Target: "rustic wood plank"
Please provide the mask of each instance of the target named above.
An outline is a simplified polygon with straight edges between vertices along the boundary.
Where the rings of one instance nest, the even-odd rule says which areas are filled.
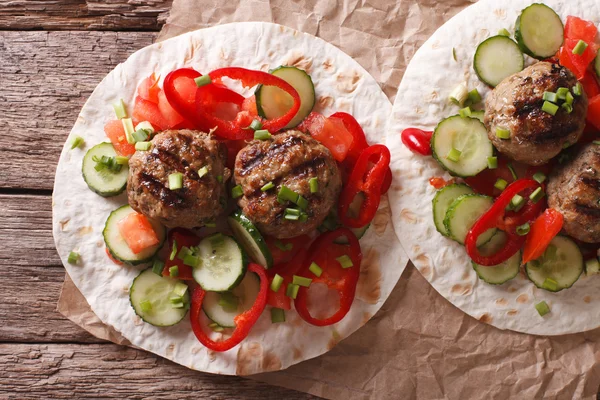
[[[0,31],[0,80],[2,89],[0,93],[0,130],[11,135],[0,135],[0,188],[43,189],[52,189],[56,164],[63,144],[84,102],[104,76],[117,64],[123,61],[134,51],[152,43],[157,34],[145,32],[24,32]]]
[[[46,0],[0,0],[0,30],[137,30],[135,31],[146,30],[158,31],[166,21],[172,0]]]
[[[206,374],[193,371],[149,353],[125,347],[110,344],[78,345],[0,344],[0,397],[68,399],[90,397],[129,399],[151,398],[158,397],[162,399],[203,398],[286,399],[290,400],[317,399],[317,397],[241,378]]]

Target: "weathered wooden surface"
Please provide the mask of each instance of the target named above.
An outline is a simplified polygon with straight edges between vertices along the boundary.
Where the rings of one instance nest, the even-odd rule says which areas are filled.
[[[109,344],[68,345],[54,344],[0,344],[0,399],[12,396],[16,399],[35,398],[72,399],[93,397],[127,399],[157,398],[170,399],[193,398],[197,399],[212,398],[237,399],[287,399],[291,400],[310,399],[315,397],[240,378],[205,374],[198,373],[147,353],[121,346]]]
[[[172,1],[173,0],[49,0],[0,0],[0,26],[4,30],[115,30],[149,30],[158,31],[166,20]]]

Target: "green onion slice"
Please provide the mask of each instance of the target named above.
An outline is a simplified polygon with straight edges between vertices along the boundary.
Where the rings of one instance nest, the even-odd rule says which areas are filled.
[[[177,173],[172,173],[168,176],[169,188],[171,190],[177,190],[182,188],[183,186],[183,174],[179,172],[175,172]]]
[[[479,103],[482,99],[481,95],[480,94],[477,89],[474,89],[470,91],[468,97],[471,104],[475,104]]]
[[[352,261],[348,255],[343,255],[341,256],[336,258],[336,259],[344,269],[347,268],[351,267],[354,265]]]
[[[457,162],[461,160],[460,159],[462,152],[455,148],[452,148],[448,154],[447,157],[447,159],[453,162]]]
[[[146,151],[150,150],[151,146],[151,142],[145,141],[135,142],[135,149],[138,151]]]
[[[153,262],[152,271],[156,274],[160,276],[162,276],[162,273],[164,269],[164,262],[158,259],[155,259]]]
[[[296,203],[301,210],[306,210],[308,207],[309,203],[307,199],[302,196],[298,196],[298,199]]]
[[[173,240],[173,245],[172,250],[170,254],[169,258],[172,262],[174,260],[177,254],[177,244],[176,240]]]
[[[271,138],[271,135],[268,130],[256,130],[254,133],[254,139],[257,140],[266,140]]]
[[[185,283],[179,282],[177,282],[173,291],[173,294],[178,296],[181,298],[184,296],[188,289],[188,287]]]
[[[260,120],[256,119],[254,120],[253,120],[251,124],[247,127],[245,129],[259,130],[262,128],[262,124]]]
[[[179,269],[177,265],[176,265],[169,268],[169,276],[172,277],[178,277],[179,275]]]
[[[203,166],[198,170],[198,174],[199,178],[201,178],[208,174],[208,168],[207,166]]]
[[[268,183],[264,185],[261,187],[261,191],[265,192],[275,187],[276,186],[272,183],[274,182],[268,182]]]
[[[496,130],[496,135],[498,138],[506,140],[506,139],[510,139],[510,131],[507,129],[499,127],[497,127]]]
[[[581,40],[579,40],[579,41],[575,47],[573,48],[572,53],[576,55],[582,55],[585,51],[587,49],[588,45],[585,41]]]
[[[527,235],[530,231],[530,224],[528,223],[524,223],[526,224],[521,225],[516,228],[516,232],[519,236],[523,236]]]
[[[507,29],[503,28],[498,31],[498,35],[509,37],[511,36],[509,31]]]
[[[532,202],[535,203],[536,203],[542,199],[545,195],[541,187],[538,187],[535,191],[531,193],[529,197]]]
[[[502,191],[507,187],[508,183],[507,181],[501,178],[500,178],[495,182],[494,187],[499,190]]]
[[[314,262],[313,261],[309,267],[309,271],[311,271],[315,276],[320,277],[322,273],[322,269],[319,266],[319,265]]]
[[[310,192],[313,193],[317,193],[319,189],[318,177],[313,177],[309,179]]]
[[[562,100],[566,100],[566,97],[569,92],[569,89],[565,87],[562,87],[557,90],[557,95],[558,99]]]
[[[545,101],[542,106],[542,111],[554,116],[557,112],[559,108],[559,106],[550,102],[546,101]]]
[[[270,288],[273,292],[278,292],[282,285],[284,280],[283,277],[278,274],[275,274],[271,283]]]
[[[125,104],[122,98],[120,100],[112,105],[116,115],[117,119],[123,119],[128,117]]]
[[[550,312],[550,308],[546,302],[545,301],[541,301],[535,305],[535,307],[539,314],[542,317]]]
[[[279,240],[276,240],[274,244],[280,250],[285,252],[289,251],[293,249],[293,244],[291,243],[285,243],[285,244]]]
[[[69,264],[75,264],[79,261],[80,257],[79,253],[72,251],[71,251],[68,256],[67,260]]]
[[[75,149],[76,148],[81,148],[81,146],[85,143],[83,138],[79,136],[75,136],[75,137],[72,142],[71,146],[71,150]]]
[[[552,291],[556,291],[558,288],[558,282],[550,278],[546,278],[542,285],[542,287]]]
[[[580,82],[577,82],[577,83],[572,89],[574,95],[578,97],[582,95],[583,93],[583,88]]]
[[[537,182],[541,184],[542,183],[547,179],[546,175],[542,172],[537,172],[533,175],[533,179]]]
[[[241,186],[242,185],[237,185],[233,187],[231,191],[231,195],[233,199],[236,199],[242,196],[243,196],[243,190]]]
[[[470,107],[466,107],[459,110],[459,114],[462,118],[466,118],[471,117],[472,113]]]
[[[187,254],[183,259],[183,263],[188,266],[195,268],[199,266],[201,261],[200,257],[192,254]]]
[[[133,123],[131,119],[132,118],[125,118],[121,120],[123,125],[124,130],[126,135],[127,142],[130,144],[135,144],[135,141],[133,137],[134,130]]]
[[[296,284],[291,283],[287,285],[286,292],[286,296],[293,298],[291,299],[296,299],[300,286]]]
[[[548,101],[553,103],[557,103],[558,101],[558,97],[557,93],[551,92],[547,92],[546,90],[543,95],[543,99],[544,101]]]
[[[212,82],[210,76],[208,75],[204,75],[194,79],[195,83],[196,83],[197,87],[201,87],[209,84]]]
[[[491,169],[497,169],[498,167],[498,158],[494,156],[487,158],[488,168]]]
[[[515,211],[518,211],[524,205],[525,201],[525,199],[521,196],[517,194],[511,200],[511,205]]]
[[[468,98],[469,97],[469,93],[467,87],[463,84],[459,84],[451,93],[449,97],[449,100],[453,103],[462,107]]]
[[[293,284],[305,287],[309,287],[312,281],[312,279],[295,275],[293,275],[292,282]]]
[[[278,199],[281,202],[285,201],[289,201],[295,204],[297,203],[299,195],[295,192],[290,189],[286,186],[284,185],[283,184],[278,193]]]
[[[278,323],[285,322],[285,312],[283,309],[279,308],[271,308],[271,322],[274,323]]]
[[[507,165],[507,166],[514,180],[518,180],[518,175],[517,175],[515,170],[511,163]]]

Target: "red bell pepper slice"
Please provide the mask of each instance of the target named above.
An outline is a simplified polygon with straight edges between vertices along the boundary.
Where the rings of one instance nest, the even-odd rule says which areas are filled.
[[[587,71],[584,77],[580,81],[589,100],[590,99],[600,94],[600,86],[597,81],[595,77],[595,72]]]
[[[287,285],[292,282],[294,274],[295,276],[303,265],[307,255],[307,250],[303,248],[288,262],[278,263],[266,272],[269,278],[269,284],[271,283],[276,273],[283,278],[283,282],[279,290],[275,292],[269,288],[267,299],[267,304],[273,307],[280,308],[287,310],[291,310],[291,298],[287,296],[286,291]]]
[[[298,112],[300,105],[300,98],[298,92],[287,82],[269,73],[236,67],[227,67],[215,70],[209,73],[212,83],[203,87],[210,87],[225,77],[240,81],[246,87],[252,87],[260,84],[270,86],[275,86],[290,94],[294,102],[291,108],[281,117],[264,121],[262,128],[274,133],[284,128]],[[208,126],[217,128],[215,134],[226,139],[250,139],[253,134],[253,130],[247,129],[247,125],[243,126],[238,122],[225,120],[214,114],[206,107],[206,102],[228,102],[220,96],[216,94],[207,98],[201,95],[203,91],[199,89],[196,99],[197,112],[203,120],[207,122]]]
[[[515,195],[529,189],[534,189],[540,186],[539,182],[529,179],[520,179],[509,185],[504,191],[496,200],[490,209],[480,218],[476,222],[467,235],[465,241],[465,245],[467,253],[472,260],[478,264],[484,266],[495,266],[505,261],[514,255],[521,248],[525,241],[526,237],[517,235],[512,228],[517,226],[517,222],[521,224],[527,222],[527,218],[535,218],[535,212],[538,206],[529,204],[533,203],[528,199],[528,204],[521,210],[522,214],[520,218],[514,220],[510,227],[506,227],[505,216],[505,210]],[[477,246],[477,240],[479,236],[488,230],[494,228],[504,228],[507,235],[507,240],[503,248],[499,250],[496,254],[489,256],[483,256],[480,252]]]
[[[206,292],[199,286],[193,290],[191,302],[190,315],[192,330],[199,341],[206,347],[214,351],[222,352],[229,350],[237,345],[248,336],[250,331],[262,313],[266,305],[268,286],[268,279],[265,270],[262,266],[251,263],[248,267],[248,272],[256,273],[260,279],[260,288],[256,299],[252,307],[248,310],[236,316],[234,320],[236,327],[231,337],[222,341],[214,341],[204,331],[200,324],[200,315],[202,311],[202,305]]]
[[[181,280],[193,280],[193,267],[184,264],[182,259],[176,254],[173,260],[170,260],[170,255],[175,244],[177,252],[178,254],[182,247],[186,247],[190,248],[198,245],[201,239],[191,231],[183,228],[176,228],[169,231],[168,240],[168,252],[166,256],[165,264],[162,275],[166,277],[170,276],[169,269],[174,266],[178,266],[178,274],[177,278]]]
[[[495,197],[501,194],[502,191],[498,189],[494,186],[498,179],[502,179],[511,184],[515,180],[508,166],[511,163],[503,156],[498,154],[498,164],[497,168],[484,170],[480,173],[473,177],[466,178],[465,181],[475,192],[489,196]],[[514,163],[510,166],[514,168]]]
[[[525,264],[542,256],[553,238],[560,232],[563,226],[564,218],[562,214],[556,210],[551,208],[545,210],[543,214],[538,217],[532,225],[529,233],[525,242],[525,246],[523,252],[523,258],[522,263]]]
[[[415,128],[407,128],[402,131],[401,136],[401,141],[407,148],[413,152],[424,156],[428,156],[432,155],[431,144],[430,145],[433,132],[425,131]]]
[[[371,222],[380,204],[382,188],[385,183],[385,179],[389,166],[391,156],[388,148],[384,145],[376,144],[364,150],[357,161],[348,181],[341,193],[338,208],[339,219],[345,226],[353,228],[359,228],[365,226]],[[349,215],[349,208],[355,197],[362,192],[365,198],[360,208],[359,214],[356,216]]]
[[[356,289],[360,274],[360,267],[362,259],[362,255],[359,242],[355,235],[348,228],[341,228],[322,234],[309,249],[309,255],[298,275],[312,279],[312,283],[324,283],[331,289],[336,290],[339,295],[340,308],[332,315],[323,319],[313,317],[308,308],[308,292],[309,288],[301,286],[295,300],[295,308],[301,318],[312,325],[319,326],[326,326],[334,324],[342,320],[349,311],[354,300]],[[344,269],[336,258],[345,255],[349,257],[353,265]],[[316,277],[308,268],[314,261],[322,270],[321,277]],[[348,245],[335,244],[335,240],[342,237],[347,237]]]

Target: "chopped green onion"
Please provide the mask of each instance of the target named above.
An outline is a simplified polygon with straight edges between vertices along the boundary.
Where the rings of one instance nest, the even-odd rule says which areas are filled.
[[[68,260],[67,258],[68,263],[72,264],[76,264],[79,261],[80,257],[79,253],[72,251],[71,251],[68,256]]]
[[[585,41],[581,40],[579,40],[579,41],[575,47],[573,48],[572,53],[576,55],[582,55],[585,51],[587,49],[588,45]]]
[[[183,174],[179,172],[175,172],[177,173],[172,173],[168,176],[169,188],[171,190],[177,190],[182,188],[183,186]]]
[[[123,119],[128,117],[125,104],[122,98],[119,101],[113,104],[112,105],[116,115],[117,119]]]
[[[300,219],[300,215],[286,214],[285,216],[284,214],[284,219],[292,221],[298,221]]]
[[[237,310],[239,305],[239,298],[232,293],[228,291],[220,293],[220,297],[218,303],[224,310],[229,312],[233,312]]]
[[[498,31],[498,35],[509,37],[510,37],[510,33],[507,29],[503,28]]]
[[[583,93],[583,88],[580,82],[577,82],[577,83],[572,89],[574,95],[578,97],[582,95]]]
[[[272,183],[274,182],[268,182],[268,183],[264,185],[261,187],[261,191],[265,192],[275,187],[276,186]]]
[[[570,147],[571,145],[568,141],[564,143],[562,147],[564,149],[566,149]]]
[[[192,254],[187,254],[183,259],[183,263],[188,266],[195,268],[199,266],[201,261],[200,257]]]
[[[285,210],[285,214],[292,215],[300,216],[301,215],[301,211],[297,209],[291,208],[286,208]]]
[[[319,266],[319,265],[314,262],[313,261],[309,267],[309,271],[311,271],[315,276],[320,277],[322,273],[322,269]]]
[[[309,179],[310,192],[313,193],[317,193],[319,189],[318,177],[314,177]]]
[[[134,144],[135,142],[134,138],[133,137],[134,130],[133,123],[131,119],[132,118],[125,118],[121,120],[126,135],[126,139],[129,144]]]
[[[462,152],[456,149],[457,148],[452,148],[450,152],[448,153],[447,158],[449,160],[453,162],[458,162],[462,153]]]
[[[550,312],[550,309],[548,305],[545,301],[541,301],[535,305],[535,307],[539,314],[542,317]]]
[[[174,294],[180,296],[178,297],[183,297],[187,291],[188,290],[188,286],[184,283],[180,282],[177,282],[173,291]]]
[[[212,323],[208,325],[214,332],[221,332],[225,329],[216,323]]]
[[[341,256],[336,258],[336,259],[344,269],[347,268],[351,267],[354,265],[352,261],[348,255],[343,255]]]
[[[522,206],[524,205],[525,201],[525,199],[521,196],[517,194],[511,200],[511,205],[515,211],[519,211]]]
[[[116,163],[120,165],[128,165],[129,161],[129,159],[128,157],[120,156],[116,156],[115,159]]]
[[[550,278],[546,278],[542,285],[542,287],[548,290],[552,291],[556,291],[558,288],[558,282]]]
[[[540,186],[534,192],[533,191],[529,197],[530,199],[533,203],[536,203],[542,199],[545,195],[545,194]]]
[[[208,168],[207,166],[203,166],[198,170],[198,174],[199,178],[201,178],[208,174]]]
[[[301,210],[306,210],[309,204],[308,200],[302,196],[299,195],[296,203]]]
[[[169,276],[172,277],[178,277],[179,275],[179,269],[177,265],[176,265],[169,268]]]
[[[257,140],[266,140],[271,138],[271,135],[268,130],[256,130],[254,133],[254,139]]]
[[[565,104],[572,105],[574,102],[574,96],[569,92],[568,92],[565,99]]]
[[[140,308],[141,308],[143,312],[147,313],[151,311],[152,311],[152,304],[150,301],[146,300],[145,300],[140,303]]]
[[[585,262],[586,270],[586,274],[590,275],[591,274],[597,274],[600,270],[600,263],[597,257],[592,259],[590,259]]]
[[[312,281],[312,279],[299,276],[295,275],[293,275],[292,283],[295,285],[297,285],[305,287],[309,287]]]
[[[173,240],[173,245],[172,250],[170,254],[169,258],[172,262],[174,260],[177,254],[177,244],[176,240]]]
[[[594,140],[592,143],[596,145],[600,145],[600,140]]]
[[[507,181],[501,178],[500,178],[495,182],[494,187],[499,190],[502,191],[507,187],[508,183]]]
[[[547,92],[546,90],[543,95],[543,99],[544,101],[548,101],[553,103],[557,103],[558,101],[558,97],[557,93],[551,92]]]
[[[164,269],[164,262],[158,259],[153,260],[153,264],[152,271],[156,274],[160,276],[162,276],[162,273]]]
[[[271,308],[271,322],[274,323],[278,323],[285,322],[285,312],[283,309],[279,308]]]
[[[172,292],[170,296],[169,297],[169,301],[171,304],[175,304],[182,303],[183,301],[182,296],[176,294]]]
[[[568,114],[572,113],[573,111],[573,106],[567,103],[565,103],[561,105],[561,108]]]
[[[306,222],[308,219],[308,215],[306,214],[301,214],[299,217],[299,221],[302,222]]]
[[[208,222],[204,223],[204,226],[210,228],[214,228],[216,227],[216,223],[214,222]]]
[[[511,173],[513,180],[518,180],[518,175],[517,175],[515,170],[512,164],[508,164],[507,167]]]
[[[487,160],[488,168],[491,169],[497,169],[498,165],[498,158],[494,156],[490,157],[488,157]]]
[[[76,148],[81,148],[81,146],[85,143],[83,138],[79,136],[75,136],[75,137],[72,142],[71,146],[71,150],[75,149]]]
[[[452,48],[452,53],[454,61],[457,61],[456,50],[455,48]]]
[[[559,106],[550,102],[546,101],[545,101],[542,106],[542,111],[554,116],[557,112],[559,108]]]
[[[523,236],[527,235],[530,231],[530,224],[528,223],[524,223],[526,224],[521,225],[516,228],[516,232],[519,236]]]
[[[245,129],[259,130],[262,128],[262,124],[260,120],[256,119],[254,120],[253,120],[251,124],[247,127]]]
[[[223,177],[222,175],[218,175],[216,178],[219,183],[222,183],[223,181]]]
[[[471,103],[471,104],[475,104],[479,103],[482,99],[480,94],[477,89],[474,89],[470,91],[468,96]]]
[[[235,199],[239,198],[239,197],[243,196],[243,190],[241,186],[242,185],[236,185],[236,186],[232,188],[231,193],[232,198]]]
[[[273,292],[278,292],[282,285],[284,280],[282,276],[278,274],[275,274],[271,283],[270,288]]]
[[[556,91],[559,100],[566,100],[566,97],[569,92],[569,89],[565,87],[561,87]]]
[[[210,76],[208,75],[204,75],[194,79],[195,83],[196,83],[197,87],[201,87],[209,84],[212,82]]]
[[[466,118],[471,116],[472,114],[470,107],[466,107],[459,110],[459,114],[462,118]]]
[[[193,255],[193,254],[192,250],[188,247],[184,246],[182,246],[178,252],[177,257],[183,260],[187,255]]]
[[[558,249],[556,245],[550,244],[545,251],[543,255],[544,258],[549,260],[551,261],[555,261],[557,256],[557,253]]]
[[[286,296],[293,298],[291,299],[296,299],[299,289],[300,286],[296,284],[291,283],[287,285],[286,292]]]
[[[464,84],[460,84],[452,91],[449,97],[449,100],[453,103],[462,107],[469,96],[469,93],[467,88]]]
[[[506,140],[506,139],[510,139],[510,130],[498,127],[496,129],[496,135],[498,138]]]
[[[147,131],[143,129],[139,129],[139,130],[134,131],[132,135],[134,140],[137,142],[142,142],[147,141],[150,135]]]
[[[134,127],[135,131],[142,130],[140,129],[147,131],[150,136],[155,131],[154,128],[151,123],[147,121],[144,121],[139,123]]]
[[[537,172],[533,175],[533,179],[537,182],[541,184],[542,183],[547,179],[546,175],[542,172]]]
[[[142,141],[140,142],[136,142],[135,145],[135,150],[140,151],[146,151],[150,150],[151,146],[151,142],[146,141]]]
[[[280,241],[281,240],[276,240],[275,242],[275,246],[280,250],[285,252],[289,251],[293,249],[293,244],[291,243],[287,243],[285,244]]]
[[[286,186],[284,185],[283,184],[278,193],[278,199],[280,202],[289,201],[295,204],[297,203],[299,195],[295,192],[290,189]]]

